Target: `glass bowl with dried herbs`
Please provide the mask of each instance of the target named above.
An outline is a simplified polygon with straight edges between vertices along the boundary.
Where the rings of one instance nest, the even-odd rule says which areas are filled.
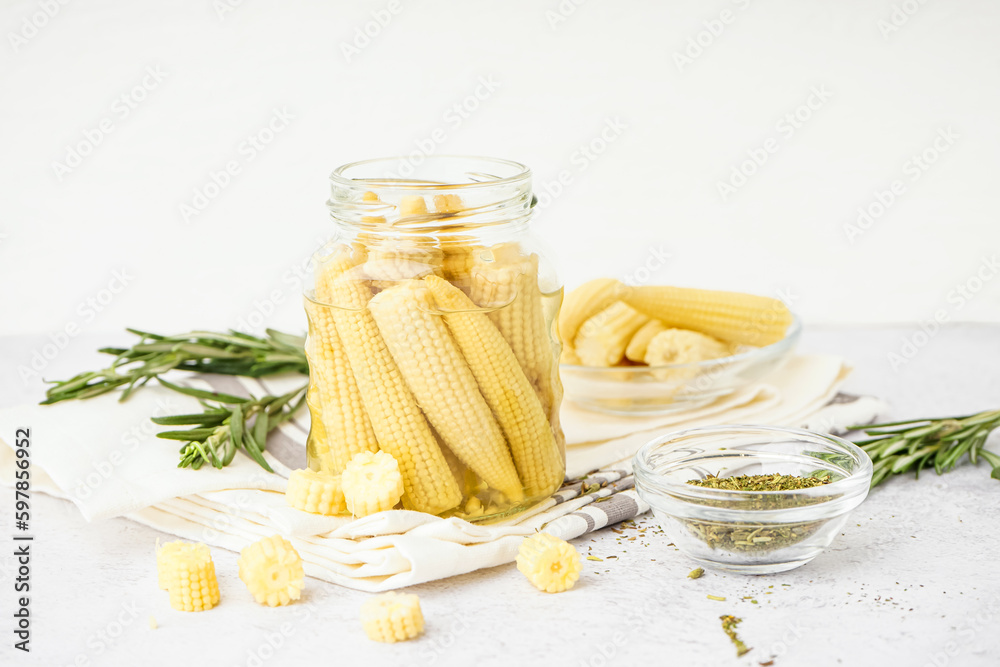
[[[748,574],[767,574],[789,570],[811,561],[830,544],[850,514],[867,496],[872,476],[872,461],[860,448],[840,438],[797,429],[742,425],[724,425],[680,431],[660,436],[643,446],[632,461],[637,492],[651,507],[663,529],[677,547],[705,567]]]

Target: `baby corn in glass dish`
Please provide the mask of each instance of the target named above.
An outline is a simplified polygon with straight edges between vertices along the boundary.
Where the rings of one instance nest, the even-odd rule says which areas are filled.
[[[798,319],[777,299],[739,293],[666,286],[628,286],[615,279],[595,279],[568,293],[560,314],[559,330],[562,341],[561,376],[568,400],[589,410],[624,415],[652,415],[697,408],[735,391],[779,368],[797,344],[801,327]]]

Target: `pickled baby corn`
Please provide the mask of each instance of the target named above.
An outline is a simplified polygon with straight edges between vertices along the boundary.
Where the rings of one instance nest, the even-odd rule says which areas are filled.
[[[599,278],[585,283],[568,293],[563,302],[558,321],[559,334],[564,346],[571,348],[580,328],[583,323],[621,298],[621,292],[625,289],[624,285],[617,280],[610,278]]]
[[[444,320],[469,366],[482,394],[506,436],[519,477],[529,497],[551,493],[561,484],[564,475],[563,462],[551,426],[539,400],[509,345],[485,313],[477,309],[475,304],[459,289],[440,278],[429,276],[424,281],[429,288],[437,308],[444,312]]]
[[[730,347],[724,343],[710,336],[694,331],[679,329],[668,329],[653,337],[648,346],[644,359],[646,363],[652,366],[660,365],[693,363],[727,356],[732,353]]]
[[[555,354],[546,322],[538,280],[538,256],[519,257],[516,244],[504,244],[504,248],[492,247],[495,262],[478,261],[473,269],[471,295],[473,302],[480,307],[497,309],[488,314],[507,341],[540,399],[544,410],[551,420],[557,419],[553,407],[558,404],[557,394],[561,395],[561,386],[557,389],[558,376],[555,370]]]
[[[220,601],[220,595],[214,566],[208,546],[200,543],[171,542],[157,548],[157,561],[160,586],[168,590],[171,608],[180,611],[202,611],[211,609]]]
[[[579,578],[582,568],[580,555],[570,543],[546,533],[538,533],[522,541],[516,560],[518,570],[539,590],[550,593],[556,593],[571,589]]]
[[[242,550],[238,562],[239,577],[245,584],[258,603],[273,607],[287,605],[292,601],[299,599],[304,585],[304,571],[301,559],[293,546],[278,534],[255,542]]]
[[[289,477],[285,494],[285,498],[288,505],[301,511],[317,514],[328,515],[342,514],[348,511],[342,488],[340,476],[305,469],[292,471]]]
[[[361,607],[361,623],[369,639],[381,642],[392,643],[415,638],[424,631],[424,620],[417,595],[388,592],[369,598]]]
[[[479,390],[471,370],[441,316],[434,314],[434,303],[427,288],[422,281],[407,281],[383,291],[371,300],[369,308],[378,326],[379,331],[408,386],[431,423],[444,442],[459,458],[492,487],[502,492],[513,502],[523,499],[523,489],[500,428]]]
[[[404,491],[403,479],[397,461],[387,453],[381,451],[376,453],[364,452],[357,455],[349,462],[342,475],[341,483],[348,510],[356,517],[362,517],[379,512],[392,509],[400,500]]]
[[[405,488],[403,503],[405,508],[436,514],[456,507],[462,501],[462,495],[431,429],[412,394],[407,387],[368,307],[372,292],[364,283],[344,276],[334,281],[332,291],[339,308],[333,309],[335,322],[380,448],[398,461]]]
[[[574,349],[584,364],[591,366],[613,366],[623,359],[627,345],[635,334],[651,319],[621,301],[617,301],[590,318],[580,328],[574,342]]]
[[[769,345],[783,339],[792,321],[792,316],[785,304],[776,299],[742,293],[662,286],[629,287],[621,298],[635,309],[672,327],[697,331],[732,343],[759,346]]]
[[[626,348],[625,353],[625,357],[631,361],[638,363],[644,363],[647,348],[653,337],[667,329],[666,325],[658,320],[650,320],[644,325],[633,335]]]

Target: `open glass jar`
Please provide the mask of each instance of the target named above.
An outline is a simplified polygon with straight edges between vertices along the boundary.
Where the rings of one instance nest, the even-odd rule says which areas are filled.
[[[561,485],[565,470],[564,444],[558,416],[562,393],[558,372],[559,346],[555,325],[562,299],[562,287],[527,230],[533,207],[530,169],[512,161],[475,157],[434,156],[415,166],[406,158],[375,159],[341,166],[331,175],[332,193],[329,204],[337,235],[315,257],[315,283],[304,299],[309,321],[307,352],[310,368],[309,405],[312,421],[308,450],[310,468],[339,473],[358,452],[382,450],[397,459],[404,482],[403,508],[478,521],[512,515],[549,495]]]

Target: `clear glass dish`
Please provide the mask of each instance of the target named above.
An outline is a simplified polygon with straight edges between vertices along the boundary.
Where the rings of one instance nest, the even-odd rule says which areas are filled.
[[[700,362],[654,366],[630,366],[598,367],[568,364],[559,364],[565,399],[589,410],[620,415],[656,415],[697,408],[749,385],[780,367],[796,348],[801,332],[801,320],[795,315],[785,338],[765,347],[749,347],[735,355]]]
[[[810,561],[831,544],[850,512],[866,498],[872,477],[872,461],[860,448],[842,439],[796,429],[739,425],[725,425],[674,432],[654,439],[638,450],[633,462],[636,489],[642,499],[650,505],[660,525],[677,547],[704,567],[747,574],[769,574],[793,569]],[[786,491],[728,491],[686,484],[688,480],[715,477],[770,474],[830,477],[831,483],[805,489]]]

